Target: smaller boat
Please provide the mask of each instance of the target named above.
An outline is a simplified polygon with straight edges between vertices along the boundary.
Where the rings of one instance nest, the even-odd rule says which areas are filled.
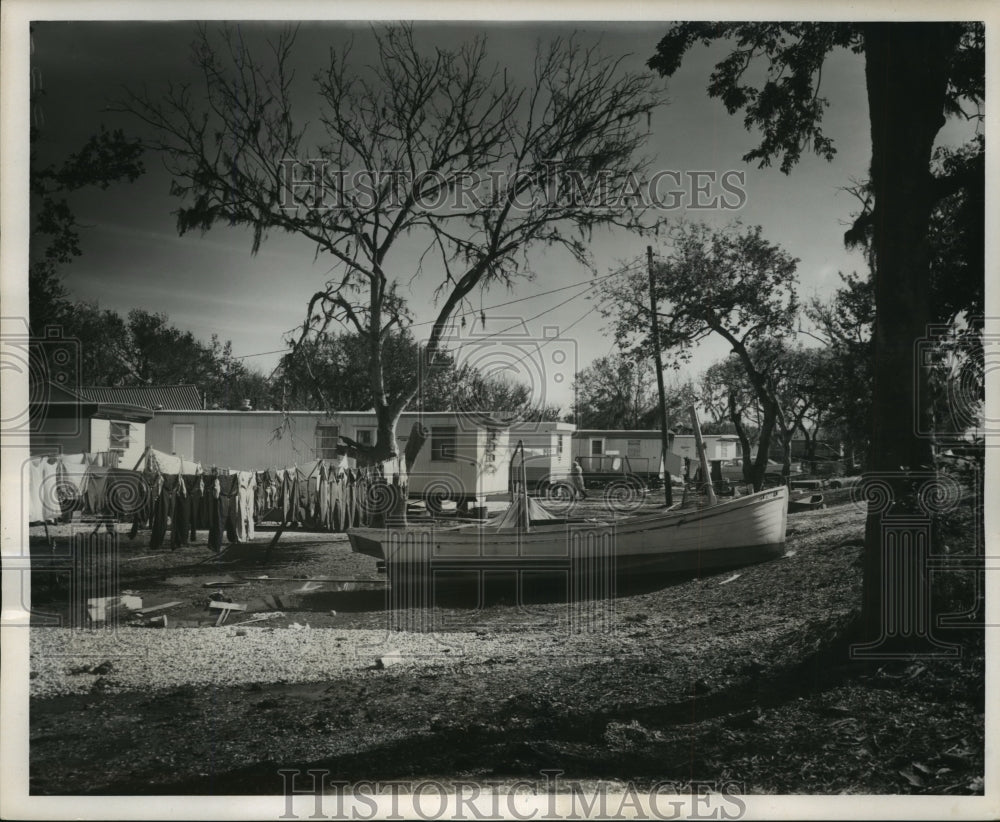
[[[825,508],[824,498],[822,494],[813,494],[807,497],[793,498],[789,500],[788,509],[789,513],[796,513],[806,511],[817,510]]]

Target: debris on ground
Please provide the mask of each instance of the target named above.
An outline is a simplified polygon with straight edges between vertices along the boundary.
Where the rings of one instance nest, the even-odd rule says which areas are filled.
[[[674,580],[620,580],[614,600],[588,600],[584,609],[553,597],[527,602],[442,602],[432,610],[388,608],[382,590],[290,593],[308,580],[372,577],[374,560],[352,553],[340,535],[295,535],[266,565],[260,561],[270,536],[229,550],[231,574],[248,583],[241,610],[210,608],[202,582],[219,577],[216,570],[170,584],[169,574],[189,574],[204,559],[205,545],[178,549],[159,560],[122,566],[120,580],[153,602],[175,599],[167,631],[136,627],[84,631],[33,626],[30,632],[30,782],[32,794],[275,794],[283,790],[275,762],[305,769],[317,763],[346,780],[408,778],[530,779],[556,762],[566,778],[619,779],[647,785],[697,776],[729,781],[761,794],[982,794],[984,781],[984,650],[974,631],[941,630],[938,639],[961,646],[957,659],[864,663],[850,660],[850,632],[860,601],[864,508],[848,504],[797,515],[786,545],[790,560],[740,568],[740,584],[718,584],[733,572]],[[58,610],[57,574],[32,574],[32,601],[42,612]],[[974,540],[948,532],[947,543],[954,552],[975,551]],[[212,626],[216,614],[233,613],[225,631]],[[104,675],[91,672],[107,660],[114,664]],[[273,578],[254,581],[244,574],[265,573]],[[39,556],[48,550],[39,534]]]

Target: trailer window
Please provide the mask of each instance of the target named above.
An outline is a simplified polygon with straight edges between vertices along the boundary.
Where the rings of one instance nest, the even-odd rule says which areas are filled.
[[[627,441],[627,457],[641,457],[641,441],[636,439],[631,439]]]
[[[109,449],[115,451],[123,451],[128,450],[130,441],[129,437],[130,431],[130,425],[126,422],[119,422],[111,421],[109,432]]]
[[[592,439],[591,442],[591,456],[599,456],[603,454],[603,449],[604,441],[599,439]]]
[[[319,459],[335,459],[338,455],[337,447],[339,436],[339,425],[318,423],[316,428],[315,437],[315,456]]]
[[[563,435],[557,435],[557,455],[562,457],[564,444],[564,439]]]
[[[453,426],[440,426],[431,428],[431,461],[454,461],[457,449],[457,428]]]

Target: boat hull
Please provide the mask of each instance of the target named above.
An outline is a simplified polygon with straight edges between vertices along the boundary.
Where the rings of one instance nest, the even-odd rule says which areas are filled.
[[[823,494],[813,494],[813,495],[790,499],[788,505],[788,509],[790,513],[795,513],[814,510],[819,510],[825,507]]]
[[[613,521],[557,521],[536,523],[527,531],[499,531],[489,525],[435,528],[352,529],[348,534],[353,550],[385,561],[388,571],[431,577],[439,572],[466,570],[508,570],[586,575],[602,571],[623,575],[657,573],[694,573],[750,564],[778,557],[783,553],[788,509],[787,489],[779,487],[703,509],[644,514]]]

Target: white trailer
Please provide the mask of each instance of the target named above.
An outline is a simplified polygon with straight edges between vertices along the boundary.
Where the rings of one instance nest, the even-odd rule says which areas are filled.
[[[518,441],[523,442],[525,453],[525,471],[528,490],[543,491],[549,486],[571,481],[573,452],[572,447],[572,439],[576,428],[574,424],[563,422],[523,422],[511,425],[509,439],[511,451],[516,448]],[[515,462],[516,469],[520,464],[520,456]]]
[[[718,435],[707,434],[702,436],[708,462],[729,462],[741,459],[741,447],[737,436],[728,434]],[[683,474],[686,465],[692,466],[692,472],[697,470],[699,458],[697,452],[694,434],[676,434],[673,439],[671,450],[677,461],[676,467],[672,469],[672,473]],[[685,458],[691,462],[685,463]]]
[[[580,429],[573,434],[573,456],[583,468],[585,482],[596,484],[604,483],[623,475],[634,475],[648,486],[653,487],[662,484],[664,475],[664,463],[662,449],[662,433],[658,430],[594,429]]]
[[[374,412],[342,412],[331,415],[321,412],[196,410],[192,411],[159,411],[147,425],[146,443],[157,450],[177,454],[200,463],[239,470],[257,470],[288,467],[318,459],[341,459],[346,467],[355,467],[340,439],[341,434],[363,445],[375,444],[377,427]],[[409,488],[410,497],[471,503],[492,495],[507,493],[510,455],[508,428],[488,415],[464,412],[404,412],[397,427],[397,443],[402,454],[415,422],[421,422],[428,436],[411,470]]]

